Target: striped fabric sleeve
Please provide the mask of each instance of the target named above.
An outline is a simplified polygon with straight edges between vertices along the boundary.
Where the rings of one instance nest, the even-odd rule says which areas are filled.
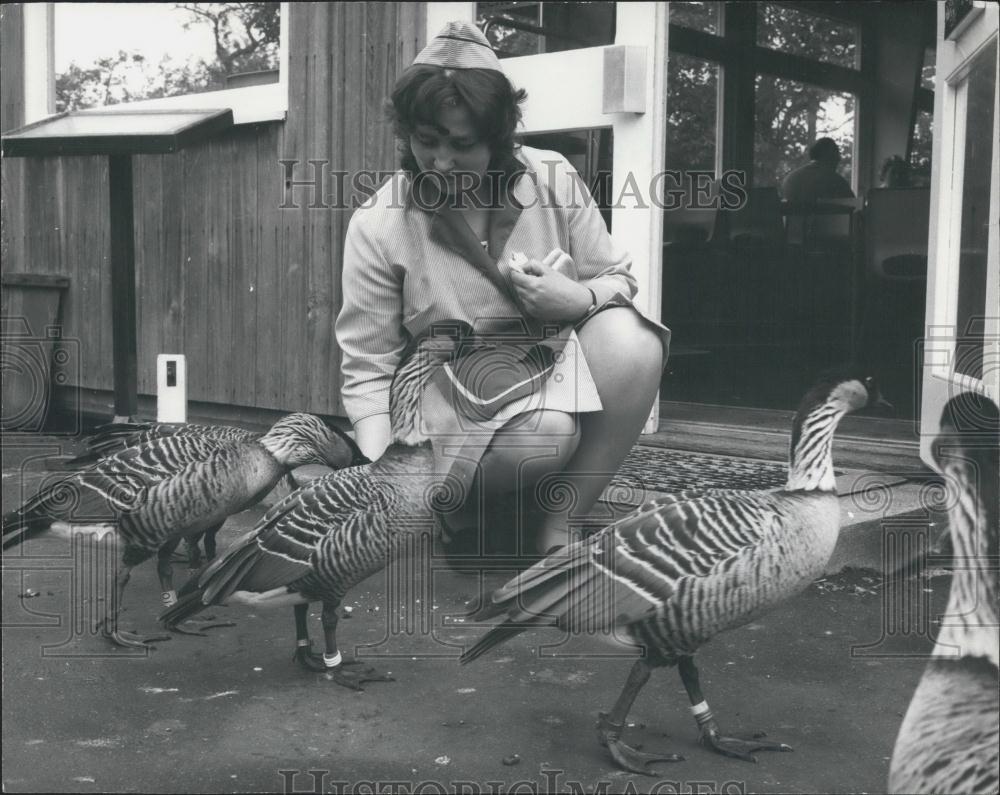
[[[598,304],[604,303],[617,293],[621,293],[630,299],[634,298],[638,288],[636,278],[630,273],[631,256],[611,238],[597,205],[579,174],[565,158],[560,157],[555,166],[556,192],[568,213],[570,244],[570,253],[577,268],[580,282],[594,291]]]
[[[366,210],[356,211],[349,225],[345,240],[342,285],[343,303],[335,324],[336,337],[342,353],[342,400],[348,417],[353,424],[369,416],[389,413],[389,391],[393,375],[406,343],[402,322],[402,285],[377,243],[366,222]]]

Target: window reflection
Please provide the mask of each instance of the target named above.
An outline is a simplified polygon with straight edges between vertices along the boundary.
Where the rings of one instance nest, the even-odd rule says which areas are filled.
[[[770,3],[760,3],[758,7],[758,20],[757,43],[761,46],[849,68],[858,68],[858,29],[857,25],[798,10],[787,6]]]
[[[477,22],[500,58],[513,57],[613,44],[615,33],[615,2],[479,2],[477,6]]]
[[[671,2],[669,8],[670,12],[669,23],[711,34],[721,34],[719,19],[722,3],[716,2]]]
[[[920,83],[921,88],[933,91],[935,87],[936,51],[934,47],[926,47],[924,51],[924,58],[921,66]]]
[[[930,182],[933,135],[933,113],[925,110],[918,110],[911,139],[910,154],[911,175],[914,186],[928,186]]]
[[[762,74],[757,76],[755,103],[754,186],[778,185],[785,175],[808,160],[807,149],[820,137],[831,137],[838,145],[842,157],[838,171],[850,184],[853,170],[855,129],[855,97],[851,93],[833,91],[801,82]]]
[[[709,61],[677,53],[671,53],[668,62],[667,138],[666,161],[668,168],[680,170],[716,171],[719,75],[719,66]]]
[[[613,160],[613,133],[611,128],[592,129],[531,134],[522,136],[523,143],[534,148],[556,151],[565,156],[579,174],[595,199],[607,226],[611,230],[611,199]]]

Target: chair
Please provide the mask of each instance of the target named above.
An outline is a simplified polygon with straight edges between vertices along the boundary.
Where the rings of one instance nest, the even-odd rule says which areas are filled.
[[[674,331],[676,340],[684,339],[692,346],[689,351],[701,354],[710,353],[703,346],[710,344],[712,335],[725,315],[717,296],[725,280],[714,232],[717,225],[719,185],[717,179],[706,185],[688,185],[679,206],[664,210],[663,247],[662,318]]]
[[[864,209],[866,270],[870,278],[891,281],[925,281],[927,276],[930,189],[926,188],[879,188],[868,191]]]
[[[814,202],[782,202],[782,211],[785,220],[790,282],[795,285],[797,320],[800,327],[823,328],[823,333],[844,347],[844,353],[853,352],[856,342],[854,335],[858,325],[856,310],[858,303],[860,262],[858,258],[857,199],[851,197],[839,199],[821,199]]]
[[[854,234],[854,217],[858,204],[856,198],[825,199],[812,203],[798,203],[782,202],[782,209],[786,230],[786,241],[789,246],[801,248],[805,252],[822,251],[849,244]]]
[[[930,188],[879,188],[868,191],[863,214],[864,268],[862,307],[858,335],[861,346],[866,350],[878,353],[875,363],[884,373],[882,381],[904,399],[918,395],[915,385],[919,377],[916,343],[923,337],[927,279]]]
[[[664,218],[664,243],[673,247],[692,248],[711,244],[716,221],[717,210],[714,206],[709,208],[683,207],[665,211]]]
[[[720,209],[714,235],[718,240],[727,242],[732,246],[740,247],[751,246],[779,250],[784,247],[785,237],[780,199],[776,186],[752,188],[748,191],[747,202],[742,206],[732,210]]]
[[[718,268],[713,233],[717,211],[715,207],[706,208],[684,206],[664,212],[664,239],[663,318],[674,324],[711,319],[716,309],[707,299],[716,288]]]
[[[745,203],[730,210],[721,205],[713,235],[724,261],[723,277],[718,298],[724,317],[728,319],[731,339],[738,338],[749,344],[759,344],[773,336],[774,329],[786,320],[780,310],[780,297],[786,288],[784,235],[779,194],[775,186],[748,189]]]

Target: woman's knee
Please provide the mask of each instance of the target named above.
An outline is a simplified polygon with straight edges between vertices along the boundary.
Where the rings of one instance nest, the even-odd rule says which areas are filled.
[[[580,330],[579,335],[584,354],[592,370],[610,368],[619,371],[627,371],[638,377],[654,375],[658,378],[662,369],[664,352],[660,336],[634,309],[626,307],[616,307],[597,314]]]
[[[535,417],[534,436],[540,439],[560,443],[564,440],[579,441],[579,424],[575,415],[563,411],[547,410],[542,410],[534,413]]]
[[[581,432],[577,418],[569,413],[551,410],[539,410],[520,417],[516,424],[499,431],[484,456],[482,462],[483,468],[494,472],[530,469],[546,470],[559,468],[572,457],[580,442]]]

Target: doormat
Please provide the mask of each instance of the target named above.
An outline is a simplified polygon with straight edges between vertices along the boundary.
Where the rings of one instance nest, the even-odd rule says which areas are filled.
[[[605,499],[629,503],[638,503],[644,499],[643,492],[671,493],[688,489],[771,489],[783,487],[787,479],[787,463],[676,450],[638,444],[631,449],[605,494]],[[905,476],[834,467],[838,493],[842,496],[874,488],[884,488],[906,482]],[[622,495],[619,500],[614,494]]]
[[[774,462],[706,454],[640,445],[635,445],[624,460],[615,479],[617,486],[669,493],[690,489],[722,488],[727,489],[769,489],[783,486],[787,479],[787,464]]]

